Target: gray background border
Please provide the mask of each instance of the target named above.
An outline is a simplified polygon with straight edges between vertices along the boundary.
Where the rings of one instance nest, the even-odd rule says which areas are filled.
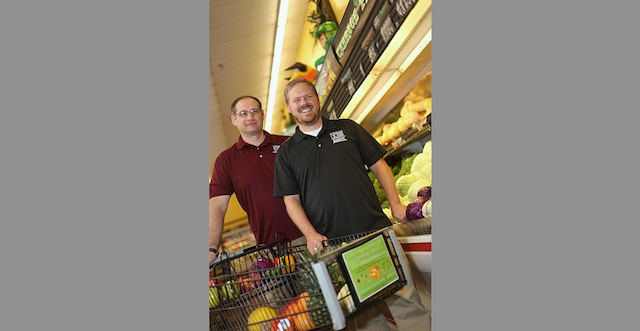
[[[207,236],[208,100],[209,4],[205,1],[2,1],[0,5],[1,60],[0,64],[2,113],[0,123],[2,151],[2,225],[0,242],[2,254],[2,330],[208,330]]]
[[[208,6],[206,2],[147,1],[94,2],[78,1],[0,2],[0,103],[0,143],[2,147],[2,222],[1,229],[3,329],[18,330],[204,330],[208,324],[206,301],[206,176],[208,160]],[[434,128],[434,183],[436,191],[432,305],[434,330],[567,330],[625,329],[635,325],[638,290],[636,205],[638,200],[636,113],[638,88],[637,5],[619,1],[594,4],[585,2],[440,1],[434,3]]]

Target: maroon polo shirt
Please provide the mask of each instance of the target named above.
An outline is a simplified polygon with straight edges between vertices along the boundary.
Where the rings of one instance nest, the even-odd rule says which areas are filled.
[[[274,167],[276,155],[281,143],[288,139],[288,136],[272,135],[265,131],[266,139],[257,147],[246,143],[240,136],[237,142],[218,156],[216,160],[210,184],[210,198],[222,195],[230,195],[235,193],[241,206],[247,214],[249,223],[258,243],[274,243],[276,232],[283,232],[289,240],[303,236],[288,216],[283,200],[273,197],[274,183]]]

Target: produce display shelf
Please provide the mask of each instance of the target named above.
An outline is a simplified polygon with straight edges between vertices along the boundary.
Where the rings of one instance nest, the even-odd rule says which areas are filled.
[[[404,286],[412,284],[404,255],[395,253],[402,249],[393,230],[389,227],[378,231],[331,239],[325,242],[324,253],[313,256],[307,251],[306,245],[291,246],[287,240],[268,245],[258,245],[230,258],[225,257],[212,265],[210,281],[210,330],[293,330],[300,331],[311,330],[344,329],[347,321],[377,305]]]
[[[430,140],[431,130],[431,113],[425,119],[405,132],[396,140],[388,144],[385,148],[388,152],[383,156],[384,160],[389,158],[407,150],[407,149],[411,151],[411,146],[414,142],[421,141],[426,141]],[[417,153],[421,152],[421,146],[416,146],[413,152]]]

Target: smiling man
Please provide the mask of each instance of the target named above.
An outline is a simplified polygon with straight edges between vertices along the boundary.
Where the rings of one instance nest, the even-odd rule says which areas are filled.
[[[209,264],[216,258],[222,234],[224,218],[231,195],[235,193],[241,206],[247,213],[249,223],[257,243],[273,243],[277,232],[283,232],[290,241],[302,237],[301,232],[291,221],[286,211],[283,201],[273,197],[273,179],[275,158],[281,144],[290,137],[277,135],[271,135],[262,129],[264,117],[261,103],[257,98],[250,96],[241,96],[234,101],[231,106],[231,121],[241,134],[237,142],[218,156],[216,160],[210,184],[209,219],[209,243],[210,249]]]
[[[377,230],[391,225],[379,204],[375,191],[367,173],[366,166],[375,174],[388,197],[393,217],[402,222],[406,221],[406,206],[400,202],[391,171],[383,158],[386,150],[360,125],[349,119],[329,120],[320,116],[319,101],[315,87],[309,80],[295,78],[285,88],[284,94],[288,111],[298,124],[295,134],[289,140],[282,144],[280,151],[276,157],[274,193],[274,197],[282,197],[292,220],[306,237],[309,251],[323,248],[320,242],[327,239],[364,232]]]
[[[363,127],[349,119],[329,120],[320,116],[319,99],[314,84],[303,78],[297,78],[290,81],[285,88],[284,95],[288,111],[298,124],[294,135],[282,144],[276,156],[274,182],[274,196],[283,198],[288,213],[292,220],[306,238],[308,250],[313,253],[323,250],[323,240],[382,229],[391,225],[380,205],[372,183],[368,175],[367,168],[375,175],[388,198],[393,217],[402,223],[406,222],[406,206],[400,202],[391,171],[383,157],[387,152]],[[430,312],[424,307],[414,286],[405,286],[385,301],[400,330],[430,330]],[[380,308],[376,306],[354,319],[357,330],[390,330]]]

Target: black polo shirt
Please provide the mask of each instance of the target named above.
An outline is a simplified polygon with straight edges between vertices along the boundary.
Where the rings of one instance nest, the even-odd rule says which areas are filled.
[[[282,144],[276,156],[274,182],[274,197],[279,198],[288,195],[300,194],[303,207],[311,223],[319,233],[331,238],[380,229],[390,225],[389,221],[380,206],[372,183],[368,176],[365,166],[369,167],[382,158],[386,151],[363,127],[349,119],[330,120],[322,118],[323,126],[317,138],[303,133],[297,127],[294,135]]]

